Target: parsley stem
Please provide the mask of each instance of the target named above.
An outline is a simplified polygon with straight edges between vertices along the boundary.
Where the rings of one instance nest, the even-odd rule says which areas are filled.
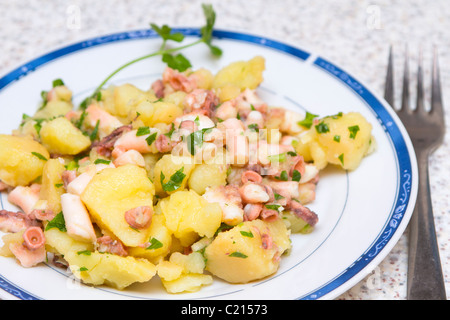
[[[95,96],[103,87],[110,79],[122,70],[131,65],[138,62],[149,58],[174,52],[190,47],[191,47],[200,43],[204,42],[203,38],[198,40],[193,42],[185,45],[174,48],[161,50],[165,47],[163,45],[160,50],[151,54],[146,55],[132,60],[125,64],[121,66],[111,73],[108,77],[104,79],[100,85],[96,88],[92,96]]]

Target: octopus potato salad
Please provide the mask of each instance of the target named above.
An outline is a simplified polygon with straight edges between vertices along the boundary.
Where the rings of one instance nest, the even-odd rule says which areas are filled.
[[[0,229],[4,232],[0,256],[14,258],[22,266],[28,268],[44,263],[51,263],[70,270],[76,278],[89,285],[106,285],[119,289],[158,276],[168,293],[194,292],[220,278],[230,283],[247,283],[275,274],[282,258],[290,252],[292,237],[311,233],[319,221],[319,215],[307,207],[313,201],[321,170],[329,164],[348,170],[356,169],[364,157],[374,149],[371,124],[359,113],[353,112],[322,116],[270,106],[258,96],[257,90],[263,79],[265,58],[257,56],[249,60],[230,63],[215,74],[203,68],[181,72],[166,66],[161,78],[143,90],[131,84],[112,85],[102,90],[82,108],[74,108],[71,90],[58,78],[51,89],[43,93],[43,101],[33,116],[23,115],[23,121],[12,134],[0,134],[0,188],[18,211],[0,210]]]

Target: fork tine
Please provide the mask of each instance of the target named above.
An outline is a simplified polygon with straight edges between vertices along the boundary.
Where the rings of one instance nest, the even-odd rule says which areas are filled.
[[[425,112],[424,98],[423,87],[423,78],[422,57],[422,47],[420,47],[419,52],[418,62],[417,79],[417,97],[416,108],[416,112]]]
[[[438,58],[437,49],[438,48],[434,47],[433,58],[432,72],[431,107],[431,111],[432,113],[436,113],[440,116],[443,116],[442,97],[441,92],[440,75],[438,63]]]
[[[388,65],[385,83],[385,92],[384,96],[386,101],[391,105],[391,107],[395,109],[394,102],[394,80],[393,59],[393,49],[391,44],[389,51],[389,54]]]
[[[403,79],[403,83],[402,100],[401,107],[400,111],[407,111],[410,109],[409,104],[409,95],[410,97],[409,90],[409,61],[408,63],[409,56],[408,52],[408,48],[406,45],[405,54],[404,72]]]

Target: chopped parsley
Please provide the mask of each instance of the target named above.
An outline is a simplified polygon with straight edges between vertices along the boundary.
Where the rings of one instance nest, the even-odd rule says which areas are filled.
[[[100,121],[101,120],[98,120],[94,129],[90,135],[89,136],[91,141],[93,141],[97,138],[98,134],[99,127]]]
[[[339,155],[338,158],[343,166],[344,164],[344,154],[343,153]]]
[[[95,164],[104,164],[109,165],[111,161],[109,160],[107,160],[99,158],[95,160],[94,163]]]
[[[154,133],[150,135],[150,136],[146,138],[146,141],[149,146],[153,144],[152,143],[156,140],[157,132]]]
[[[240,252],[236,251],[234,252],[233,252],[228,256],[231,257],[245,258],[249,257],[248,256]]]
[[[89,256],[91,255],[91,251],[87,250],[82,250],[84,251],[78,251],[77,254],[80,255],[85,255]]]
[[[334,141],[339,143],[341,138],[340,135],[335,135],[333,138]]]
[[[267,204],[264,206],[268,209],[272,210],[279,211],[279,208],[282,207],[281,205],[277,204]]]
[[[148,127],[139,127],[136,133],[136,136],[141,136],[145,135],[150,134],[150,128]]]
[[[288,175],[286,171],[284,170],[283,170],[280,175],[281,176],[276,177],[278,176],[275,176],[275,179],[284,181],[288,181]]]
[[[53,88],[57,87],[58,86],[63,86],[65,85],[63,81],[64,80],[58,79],[54,79],[56,80],[53,80],[52,84]]]
[[[318,117],[319,116],[308,112],[306,112],[305,118],[302,120],[297,122],[298,125],[309,129],[312,126],[314,118]]]
[[[240,231],[241,235],[245,236],[246,237],[252,238],[254,237],[252,232],[250,231],[248,232],[244,231]]]
[[[286,153],[280,153],[282,154],[268,156],[269,161],[272,162],[285,162],[286,160]]]
[[[249,125],[248,124],[248,129],[253,130],[251,131],[259,132],[259,128],[258,124],[254,123],[253,123]]]
[[[330,131],[328,125],[322,121],[323,122],[320,122],[317,126],[316,124],[315,128],[317,132],[317,133],[321,134],[326,133]]]
[[[62,212],[59,212],[52,220],[48,222],[47,226],[45,227],[45,231],[50,230],[48,229],[56,228],[62,232],[67,232],[66,226],[65,224],[65,220]]]
[[[301,173],[297,170],[294,169],[293,172],[292,176],[292,180],[295,181],[299,182],[301,179]]]
[[[204,128],[202,129],[194,132],[188,135],[186,140],[188,151],[193,155],[197,154],[196,153],[196,146],[201,147],[203,144],[204,139],[204,135],[205,133],[209,133],[213,128]]]
[[[162,171],[161,171],[160,175],[160,179],[161,185],[164,191],[169,192],[177,190],[180,187],[183,180],[186,176],[183,172],[184,168],[183,166],[182,168],[177,171],[172,175],[167,183],[164,183],[165,176],[164,175]]]
[[[32,154],[41,160],[45,161],[49,160],[41,154],[37,152],[31,152]]]
[[[348,127],[349,133],[350,131],[350,136],[348,136],[352,139],[355,139],[357,133],[360,129],[358,125],[354,125],[356,126],[352,126]]]
[[[150,245],[146,248],[146,250],[157,249],[163,247],[163,243],[158,240],[157,239],[152,237],[149,241],[150,241]]]
[[[274,192],[274,196],[275,200],[279,200],[284,198],[285,197],[279,194]]]

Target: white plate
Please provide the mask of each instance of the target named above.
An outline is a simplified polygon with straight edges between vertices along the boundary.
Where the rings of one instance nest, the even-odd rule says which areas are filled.
[[[364,115],[372,125],[378,148],[376,152],[364,159],[359,168],[352,173],[330,167],[324,171],[318,185],[316,200],[310,207],[319,215],[319,222],[314,232],[308,235],[292,234],[293,249],[290,255],[282,259],[278,272],[264,280],[242,285],[232,285],[219,280],[195,293],[176,295],[167,294],[156,277],[148,283],[133,285],[121,292],[107,287],[94,287],[78,284],[69,273],[47,264],[29,269],[20,267],[13,259],[0,257],[0,296],[4,298],[37,299],[332,299],[349,289],[373,270],[390,251],[403,233],[411,216],[417,193],[417,165],[411,142],[403,126],[387,103],[369,90],[366,86],[334,64],[309,52],[280,42],[253,35],[217,30],[214,34],[216,44],[224,50],[220,59],[210,57],[209,50],[204,46],[195,46],[183,52],[191,61],[194,68],[205,67],[215,72],[232,61],[249,59],[260,54],[267,60],[264,81],[258,90],[262,98],[270,104],[293,109],[303,109],[322,116],[343,112],[356,111]],[[134,58],[157,50],[161,42],[152,30],[141,30],[105,36],[74,44],[49,53],[19,67],[0,78],[0,133],[9,133],[21,123],[22,113],[34,114],[40,98],[40,91],[49,88],[53,79],[60,78],[74,91],[74,99],[77,104],[85,97],[116,67]],[[116,75],[112,82],[117,83],[130,82],[144,89],[149,88],[152,81],[161,76],[164,66],[158,57],[136,64]],[[186,35],[186,43],[199,35],[198,29],[177,29]],[[1,207],[12,208],[3,193]]]

